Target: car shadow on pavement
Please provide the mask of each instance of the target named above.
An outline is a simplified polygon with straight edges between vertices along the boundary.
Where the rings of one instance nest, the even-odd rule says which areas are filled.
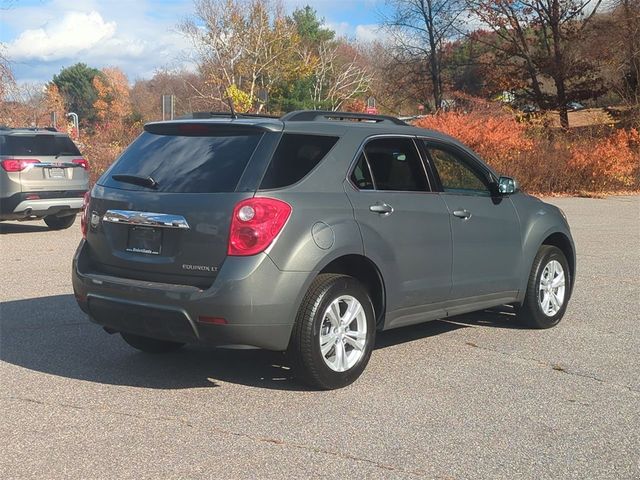
[[[230,349],[189,346],[174,353],[159,355],[144,354],[131,348],[117,335],[109,335],[100,327],[90,322],[77,306],[72,295],[53,296],[5,302],[0,305],[0,360],[26,369],[63,377],[99,383],[158,389],[176,389],[216,387],[225,382],[269,389],[290,390],[309,390],[295,380],[284,353],[253,349]],[[432,322],[383,332],[377,335],[376,349],[392,347],[396,345],[438,335],[461,328],[466,328],[466,324],[441,321]]]
[[[0,234],[12,234],[27,233],[42,232],[49,231],[49,228],[45,225],[30,223],[10,223],[0,222]]]

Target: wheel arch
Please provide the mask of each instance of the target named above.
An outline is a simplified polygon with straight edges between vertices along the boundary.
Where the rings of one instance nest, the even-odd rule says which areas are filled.
[[[332,260],[320,269],[319,273],[338,273],[348,275],[353,277],[360,281],[369,292],[373,305],[376,316],[376,324],[378,329],[383,329],[386,310],[386,292],[384,280],[379,268],[372,260],[361,254],[346,254]]]
[[[546,237],[542,242],[540,246],[545,245],[554,246],[562,251],[568,263],[570,272],[571,291],[575,282],[575,275],[576,265],[575,250],[572,242],[563,232],[554,232]]]
[[[555,246],[561,250],[565,256],[569,265],[570,287],[571,292],[575,283],[576,262],[575,247],[569,233],[557,228],[550,228],[538,236],[529,236],[523,250],[526,260],[523,266],[527,268],[523,271],[521,286],[519,292],[518,299],[518,303],[523,302],[526,292],[528,278],[532,268],[535,257],[540,249],[543,245]]]

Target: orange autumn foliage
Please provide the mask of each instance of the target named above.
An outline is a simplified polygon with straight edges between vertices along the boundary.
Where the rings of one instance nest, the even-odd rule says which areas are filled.
[[[422,118],[413,123],[420,127],[436,130],[452,136],[468,146],[499,173],[515,177],[525,191],[541,194],[566,193],[599,193],[640,190],[640,133],[634,129],[620,129],[610,128],[600,131],[575,134],[519,122],[516,117],[506,111],[493,109],[472,109],[468,112],[449,111]]]
[[[476,152],[497,170],[502,170],[512,162],[517,161],[524,153],[531,152],[535,144],[526,134],[526,127],[509,114],[500,112],[493,112],[489,113],[473,111],[469,113],[450,111],[418,119],[415,123],[419,127],[436,130],[447,134],[455,138]]]
[[[93,85],[97,94],[97,98],[93,105],[95,109],[98,121],[105,122],[121,121],[132,113],[127,76],[119,68],[104,68],[102,71],[103,76],[96,76],[93,80]]]
[[[630,190],[640,187],[640,133],[635,129],[626,130],[621,129],[608,136],[597,141],[576,143],[571,146],[571,153],[568,165],[572,172],[571,174],[586,190],[597,191]]]

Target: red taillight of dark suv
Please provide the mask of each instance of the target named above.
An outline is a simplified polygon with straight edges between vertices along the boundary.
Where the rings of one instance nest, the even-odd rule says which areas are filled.
[[[281,231],[290,216],[292,209],[290,205],[283,201],[277,199],[262,197],[256,197],[239,202],[234,208],[231,225],[227,255],[234,256],[245,256],[254,255],[263,251],[269,246]]]

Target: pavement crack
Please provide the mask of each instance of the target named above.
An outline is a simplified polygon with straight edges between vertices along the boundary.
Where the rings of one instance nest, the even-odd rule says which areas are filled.
[[[499,354],[500,355],[525,361],[532,362],[544,367],[549,368],[560,373],[592,380],[607,386],[620,388],[634,394],[640,394],[640,390],[628,385],[607,381],[595,375],[586,373],[578,372],[560,364],[547,362],[534,358],[521,356],[489,347],[479,345],[470,341],[466,341],[464,344],[470,347],[475,348]]]
[[[427,472],[417,469],[408,469],[384,463],[367,458],[301,443],[291,442],[278,438],[258,436],[214,426],[209,426],[204,429],[223,435],[231,436],[269,445],[276,447],[286,447],[335,457],[340,459],[361,462],[382,470],[423,478]],[[148,421],[166,421],[177,422],[189,428],[202,428],[201,425],[197,425],[181,417],[173,416],[161,416],[147,415],[121,411],[108,408],[96,408],[56,402],[47,402],[27,397],[17,396],[3,397],[10,400],[32,403],[48,407],[53,406],[78,410],[83,410],[132,418]]]

